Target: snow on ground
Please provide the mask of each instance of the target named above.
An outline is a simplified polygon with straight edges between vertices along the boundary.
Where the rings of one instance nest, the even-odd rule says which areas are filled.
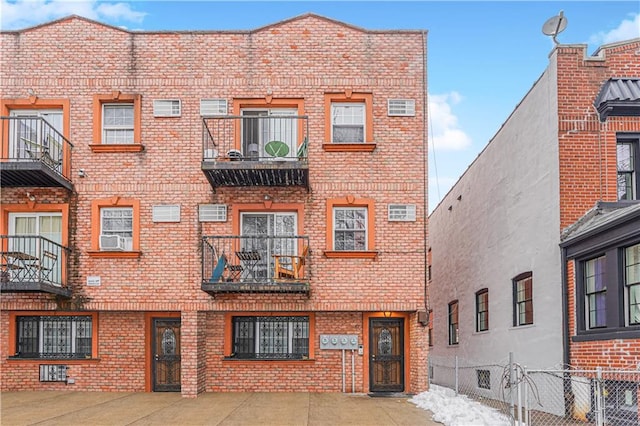
[[[454,391],[451,389],[431,384],[430,390],[414,396],[410,401],[415,404],[420,408],[431,411],[433,414],[432,419],[448,426],[506,426],[510,425],[509,419],[495,409],[486,406],[463,395],[456,396]]]

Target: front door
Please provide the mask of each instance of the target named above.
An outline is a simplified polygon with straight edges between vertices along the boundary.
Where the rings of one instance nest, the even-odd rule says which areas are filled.
[[[369,363],[370,381],[370,392],[404,392],[404,331],[403,326],[404,320],[401,318],[372,318],[369,325],[370,331]]]
[[[154,318],[153,323],[152,361],[153,391],[158,392],[179,392],[181,388],[180,323],[180,319],[174,318]]]

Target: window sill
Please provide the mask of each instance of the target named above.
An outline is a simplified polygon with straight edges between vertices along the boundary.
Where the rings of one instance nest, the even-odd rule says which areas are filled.
[[[513,326],[508,329],[510,330],[519,330],[531,328],[535,327],[535,324],[523,324],[525,325]]]
[[[92,152],[97,153],[117,153],[136,152],[140,152],[144,151],[144,145],[136,143],[132,144],[93,144],[89,145]]]
[[[271,360],[267,359],[241,359],[230,357],[226,357],[222,359],[224,363],[242,364],[251,365],[262,364],[267,365],[275,363],[280,364],[290,364],[311,363],[315,363],[315,358],[305,359],[275,359]]]
[[[368,143],[324,143],[322,146],[323,150],[327,152],[371,152],[375,150],[377,145],[374,143],[366,142]]]
[[[101,360],[98,358],[88,358],[84,359],[80,358],[27,358],[11,357],[7,357],[6,360],[12,363],[37,364],[77,364],[96,363]]]
[[[90,257],[95,258],[137,258],[141,257],[142,253],[141,251],[96,251],[92,250],[87,252]]]
[[[636,327],[630,328],[618,328],[583,331],[578,331],[577,335],[571,337],[572,342],[580,342],[606,340],[627,339],[636,339],[640,338],[640,327]]]
[[[332,251],[326,250],[328,251],[324,251],[324,256],[327,258],[341,258],[354,259],[358,258],[365,259],[375,259],[378,255],[378,251]]]
[[[471,334],[476,335],[480,335],[487,334],[491,331],[488,329],[487,330],[477,331],[476,331]]]

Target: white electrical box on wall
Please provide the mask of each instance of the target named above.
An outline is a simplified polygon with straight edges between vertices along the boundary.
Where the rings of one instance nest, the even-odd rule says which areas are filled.
[[[335,349],[354,350],[358,349],[358,335],[341,335],[320,335],[320,349]]]

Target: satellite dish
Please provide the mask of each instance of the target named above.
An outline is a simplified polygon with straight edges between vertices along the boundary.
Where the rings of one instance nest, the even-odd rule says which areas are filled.
[[[563,31],[567,27],[568,19],[563,15],[563,11],[560,11],[558,15],[548,19],[543,25],[542,30],[543,33],[548,36],[552,36],[553,41],[557,46],[558,42],[556,39],[557,35]]]

